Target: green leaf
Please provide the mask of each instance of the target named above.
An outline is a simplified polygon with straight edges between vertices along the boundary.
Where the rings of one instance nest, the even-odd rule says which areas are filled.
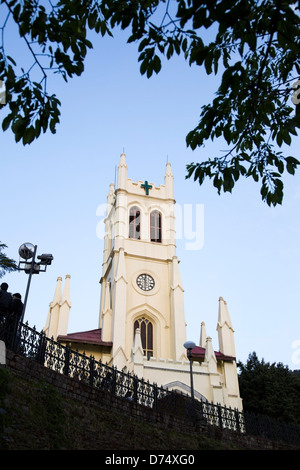
[[[35,130],[33,126],[29,126],[31,127],[26,128],[23,135],[23,145],[29,144],[34,140],[35,136]]]
[[[148,65],[148,62],[145,58],[141,64],[140,68],[140,72],[143,76],[146,73]]]
[[[11,57],[7,55],[8,56],[6,56],[9,61],[15,66],[17,65],[14,59]]]
[[[161,68],[161,61],[160,59],[156,54],[153,61],[153,68],[156,73],[160,73],[159,72]]]
[[[2,127],[3,131],[6,131],[8,129],[13,118],[13,114],[12,113],[10,114],[3,119],[2,123]]]
[[[170,59],[174,52],[174,47],[172,43],[170,43],[168,48],[167,51],[167,59]]]

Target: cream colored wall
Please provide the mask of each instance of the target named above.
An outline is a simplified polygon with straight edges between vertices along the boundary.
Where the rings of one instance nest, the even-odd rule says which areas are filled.
[[[190,366],[188,361],[172,361],[156,360],[156,358],[151,358],[149,361],[144,358],[142,367],[137,368],[133,366],[131,370],[135,373],[139,372],[138,376],[143,378],[151,383],[155,383],[159,386],[166,387],[171,390],[175,389],[190,395]],[[209,402],[218,403],[224,406],[235,408],[242,411],[242,401],[239,396],[238,389],[232,390],[232,395],[228,394],[228,390],[222,381],[222,374],[211,370],[209,364],[205,362],[201,364],[193,361],[193,376],[194,394],[196,399],[203,399]],[[230,366],[229,362],[227,365]]]
[[[133,329],[134,321],[139,317],[144,315],[152,322],[154,329],[154,354],[156,357],[171,358],[170,317],[169,284],[169,263],[150,259],[144,260],[138,259],[127,255],[126,260],[128,285],[127,306],[126,333],[126,352],[130,357],[130,353],[133,342]],[[151,275],[155,281],[155,287],[150,292],[144,292],[139,289],[136,283],[137,276],[145,272]]]

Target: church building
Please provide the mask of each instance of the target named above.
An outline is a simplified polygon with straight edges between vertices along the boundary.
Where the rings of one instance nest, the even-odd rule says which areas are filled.
[[[48,316],[44,330],[47,336],[88,355],[93,355],[95,359],[129,372],[164,387],[190,393],[190,365],[184,345],[186,341],[186,320],[184,308],[184,293],[176,251],[174,181],[170,163],[166,164],[164,183],[158,186],[147,181],[132,181],[127,175],[126,155],[122,154],[119,162],[116,185],[110,184],[107,200],[101,286],[100,311],[98,327],[93,330],[68,334],[68,323],[70,308],[70,275],[66,276],[65,284],[62,290],[62,277],[58,278],[54,298],[50,304]],[[195,398],[242,410],[242,402],[239,391],[233,330],[226,302],[220,296],[217,326],[219,345],[218,351],[214,350],[211,337],[206,336],[205,323],[201,323],[200,343],[192,349],[194,394]]]

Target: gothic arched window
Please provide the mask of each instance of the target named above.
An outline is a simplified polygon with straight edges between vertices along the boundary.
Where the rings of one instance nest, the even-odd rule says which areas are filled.
[[[140,211],[138,207],[135,206],[130,209],[129,218],[129,238],[140,239]]]
[[[150,217],[150,238],[152,242],[161,242],[162,240],[161,231],[162,233],[161,220],[161,213],[157,210],[155,210],[151,212]]]
[[[146,317],[142,317],[137,319],[134,323],[134,335],[136,329],[140,327],[142,345],[144,353],[144,354],[147,358],[148,359],[153,356],[153,327],[152,322],[145,318]]]

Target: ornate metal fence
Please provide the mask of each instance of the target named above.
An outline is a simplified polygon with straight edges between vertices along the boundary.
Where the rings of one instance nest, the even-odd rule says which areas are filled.
[[[244,418],[244,414],[240,412],[236,409],[227,408],[219,405],[206,402],[201,402],[202,411],[203,417],[209,425],[217,426],[222,429],[230,429],[239,433],[245,433],[246,431],[245,423]]]
[[[87,356],[76,351],[71,350],[69,346],[64,346],[46,337],[44,333],[28,326],[28,324],[9,322],[0,317],[0,339],[4,340],[7,347],[15,352],[38,362],[48,368],[116,396],[125,398],[141,405],[163,412],[187,417],[194,420],[202,420],[205,424],[218,427],[222,429],[229,429],[239,433],[263,436],[278,441],[285,441],[296,445],[300,445],[300,428],[269,419],[242,412],[204,401],[192,400],[190,396],[171,391],[140,379],[136,375],[117,370],[116,368],[95,360],[93,356]]]

